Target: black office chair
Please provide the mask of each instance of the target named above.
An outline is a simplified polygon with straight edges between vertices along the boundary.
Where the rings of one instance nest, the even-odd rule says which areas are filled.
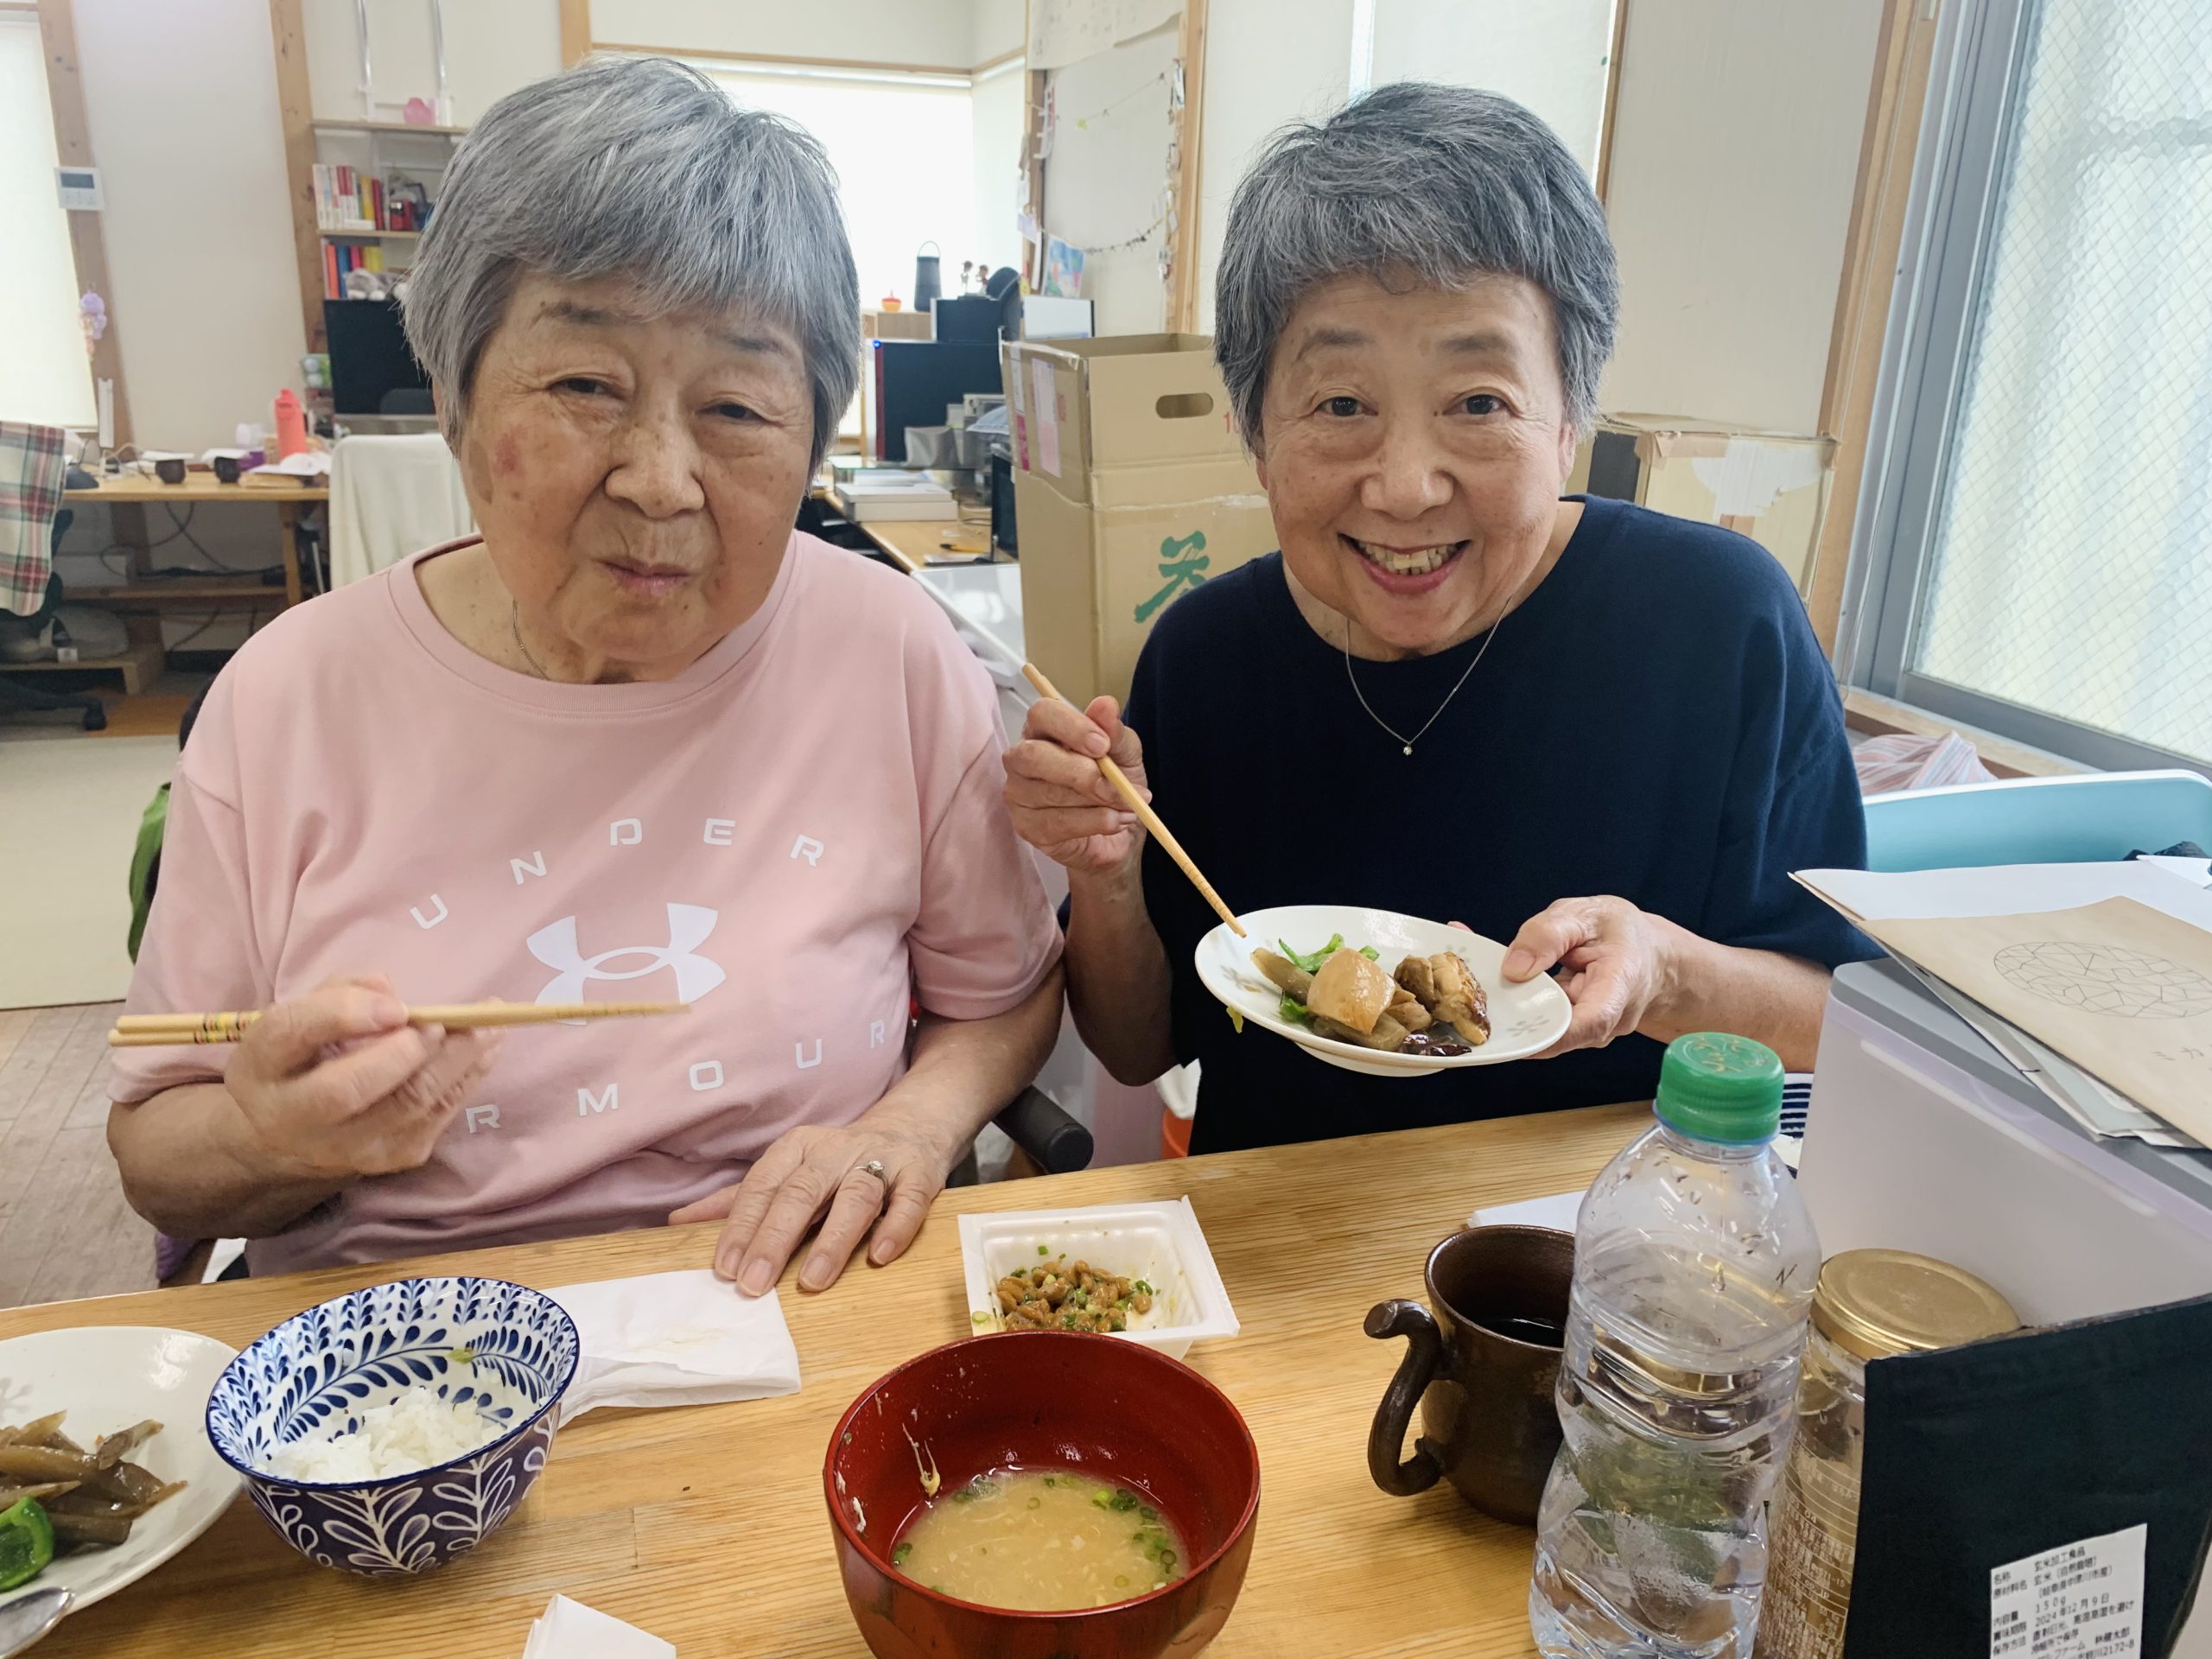
[[[1069,1173],[1087,1167],[1096,1149],[1092,1133],[1043,1091],[1033,1085],[1027,1088],[991,1121],[1033,1162],[1046,1174]],[[973,1147],[951,1173],[949,1185],[976,1185],[979,1176]]]
[[[80,711],[82,729],[89,732],[103,730],[108,723],[104,707],[97,697],[87,694],[44,691],[0,673],[0,712],[50,713],[73,709]],[[43,628],[62,601],[63,588],[58,570],[50,574],[44,599],[39,610],[20,621],[34,634]],[[62,537],[73,519],[73,512],[65,508],[56,513],[50,542],[57,561]],[[0,660],[0,671],[8,665]]]

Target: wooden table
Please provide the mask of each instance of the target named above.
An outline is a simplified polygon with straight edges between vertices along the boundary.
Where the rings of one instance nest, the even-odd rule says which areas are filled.
[[[988,519],[969,521],[923,520],[868,523],[857,527],[911,575],[933,564],[955,564],[985,562],[982,554],[953,554],[944,545],[948,536],[957,533],[963,543],[980,541],[987,550],[990,547]],[[1000,556],[993,552],[993,562]]]
[[[287,607],[301,602],[303,589],[297,551],[297,524],[302,507],[328,501],[329,489],[321,483],[221,484],[211,472],[188,471],[182,484],[167,485],[151,474],[128,474],[103,480],[97,488],[67,490],[67,499],[128,506],[162,504],[182,508],[211,504],[264,503],[277,507],[283,530],[281,553]],[[72,594],[72,599],[84,603],[121,604],[190,603],[202,607],[254,595],[251,587],[211,582],[138,583],[118,588],[84,589]]]
[[[1649,1116],[1643,1107],[1625,1106],[1103,1170],[948,1193],[907,1257],[883,1270],[856,1268],[826,1294],[782,1294],[805,1381],[798,1395],[715,1407],[593,1413],[564,1430],[533,1494],[499,1534],[454,1567],[416,1581],[375,1583],[311,1566],[280,1542],[243,1497],[200,1541],[145,1580],[63,1624],[38,1659],[144,1654],[171,1659],[514,1659],[550,1596],[564,1592],[674,1642],[683,1658],[865,1659],[842,1597],[821,1489],[820,1465],[836,1417],[867,1384],[912,1354],[968,1332],[954,1213],[1191,1195],[1243,1325],[1239,1338],[1194,1347],[1189,1361],[1229,1393],[1249,1422],[1262,1456],[1263,1494],[1249,1575],[1234,1616],[1210,1653],[1222,1659],[1401,1659],[1412,1655],[1495,1659],[1532,1654],[1525,1614],[1532,1535],[1481,1516],[1443,1485],[1409,1501],[1386,1497],[1371,1484],[1363,1463],[1368,1423],[1403,1346],[1369,1340],[1360,1320],[1378,1299],[1421,1295],[1425,1254],[1476,1207],[1580,1187]],[[0,1336],[88,1324],[156,1324],[198,1330],[239,1346],[306,1305],[393,1275],[389,1265],[0,1312]],[[480,1272],[543,1287],[705,1264],[711,1227],[582,1239],[440,1258],[407,1269]]]

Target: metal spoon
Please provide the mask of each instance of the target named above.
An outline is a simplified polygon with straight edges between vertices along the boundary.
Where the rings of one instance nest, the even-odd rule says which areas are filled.
[[[60,1586],[46,1586],[0,1606],[0,1659],[10,1659],[28,1650],[56,1626],[70,1609],[73,1598],[69,1591]]]

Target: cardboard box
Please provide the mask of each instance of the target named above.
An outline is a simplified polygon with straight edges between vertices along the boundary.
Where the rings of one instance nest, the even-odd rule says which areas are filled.
[[[862,340],[885,339],[931,340],[934,337],[934,313],[901,309],[894,312],[865,308],[861,314]]]
[[[1827,438],[1742,431],[1645,414],[1603,416],[1580,448],[1567,486],[1569,492],[1630,500],[1659,512],[1735,530],[1758,542],[1777,557],[1802,595],[1808,594],[1833,476],[1834,442]]]
[[[1005,343],[1002,360],[1010,411],[1026,643],[1031,658],[1078,704],[1103,693],[1125,698],[1138,655],[1157,617],[1182,594],[1278,545],[1266,498],[1234,429],[1226,391],[1213,365],[1210,339],[1165,334]]]

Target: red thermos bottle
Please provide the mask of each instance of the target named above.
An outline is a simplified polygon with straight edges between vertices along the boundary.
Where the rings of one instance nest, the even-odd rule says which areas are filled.
[[[273,407],[277,458],[282,459],[305,452],[308,446],[303,410],[297,397],[289,387],[278,393]]]

